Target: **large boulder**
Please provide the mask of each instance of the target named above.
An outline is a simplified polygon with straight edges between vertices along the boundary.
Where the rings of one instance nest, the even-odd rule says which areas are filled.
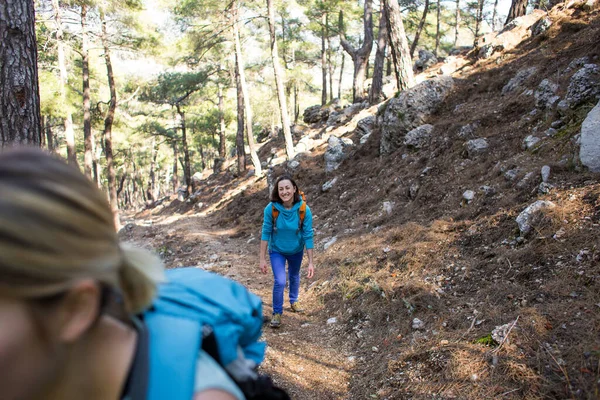
[[[338,168],[340,164],[348,155],[349,149],[353,146],[352,142],[348,139],[341,139],[335,136],[331,135],[328,140],[328,146],[324,156],[325,162],[325,171],[330,172]]]
[[[556,83],[553,82],[548,79],[544,79],[539,85],[534,94],[536,101],[536,107],[540,109],[552,108],[560,99],[560,97],[556,95],[559,87]]]
[[[561,106],[561,109],[574,108],[588,101],[596,101],[600,95],[600,67],[595,64],[586,64],[571,77],[566,96]]]
[[[434,53],[423,49],[418,51],[418,58],[413,65],[416,70],[424,70],[437,63],[437,58]]]
[[[362,119],[358,121],[356,128],[356,131],[360,137],[367,135],[371,133],[376,123],[376,116],[372,115]]]
[[[479,138],[477,139],[473,139],[466,142],[464,146],[467,152],[468,158],[472,159],[482,154],[484,154],[488,151],[489,147],[488,141],[484,138]]]
[[[520,231],[523,236],[527,235],[536,225],[539,221],[539,220],[543,215],[543,210],[555,207],[555,204],[549,201],[539,200],[529,205],[526,209],[522,211],[516,219]]]
[[[425,124],[414,129],[408,132],[405,137],[404,142],[405,145],[416,149],[420,149],[426,146],[429,142],[434,126],[429,124]]]
[[[583,165],[589,168],[590,171],[596,172],[600,172],[600,101],[588,114],[581,127],[581,132],[580,159]]]
[[[524,82],[526,81],[537,72],[537,67],[532,67],[524,69],[517,72],[517,74],[512,78],[509,81],[502,89],[502,94],[507,94],[516,90],[517,89],[522,87]]]
[[[380,146],[380,153],[387,154],[392,152],[403,145],[404,138],[407,132],[420,126],[425,124],[428,117],[437,110],[449,94],[454,85],[453,77],[448,76],[438,76],[438,77],[425,81],[414,87],[402,92],[396,98],[390,99],[384,112],[381,125],[382,131]]]
[[[307,124],[320,122],[328,119],[330,112],[329,107],[323,107],[319,105],[314,105],[304,110],[303,117],[303,121]]]

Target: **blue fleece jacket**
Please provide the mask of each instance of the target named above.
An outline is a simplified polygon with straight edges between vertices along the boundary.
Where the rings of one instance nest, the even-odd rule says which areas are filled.
[[[306,205],[306,214],[300,231],[298,230],[300,219],[298,210],[303,200],[293,205],[291,209],[287,209],[280,203],[270,203],[265,207],[264,212],[261,240],[269,242],[269,251],[275,251],[282,254],[288,255],[292,255],[304,250],[305,245],[307,249],[314,249],[313,239],[312,216],[310,208]],[[279,215],[276,221],[277,229],[273,230],[273,223],[272,206],[279,210]]]

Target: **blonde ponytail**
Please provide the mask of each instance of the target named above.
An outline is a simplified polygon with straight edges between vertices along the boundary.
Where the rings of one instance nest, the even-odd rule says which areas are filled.
[[[121,289],[124,300],[126,311],[131,314],[135,314],[140,312],[147,308],[151,303],[156,293],[156,284],[165,280],[164,270],[161,260],[154,254],[146,250],[133,247],[127,244],[121,244],[121,250],[123,258],[122,264],[119,270],[119,285]]]

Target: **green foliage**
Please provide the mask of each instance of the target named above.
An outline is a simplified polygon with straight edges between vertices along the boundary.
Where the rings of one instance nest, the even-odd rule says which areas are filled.
[[[495,347],[499,345],[500,344],[493,339],[491,333],[486,335],[479,338],[474,341],[475,344],[479,344],[490,347]]]

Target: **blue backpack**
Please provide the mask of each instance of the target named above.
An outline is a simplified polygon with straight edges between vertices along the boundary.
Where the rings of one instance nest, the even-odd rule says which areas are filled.
[[[257,367],[263,361],[266,344],[258,341],[263,325],[262,304],[260,298],[247,290],[243,285],[218,275],[195,268],[180,268],[167,271],[167,282],[159,286],[158,295],[151,309],[144,313],[143,319],[149,333],[149,370],[147,388],[147,400],[191,400],[194,394],[196,361],[201,348],[218,362],[241,389],[247,399],[268,399],[279,400],[290,399],[286,392],[274,386],[269,377],[258,374]]]

